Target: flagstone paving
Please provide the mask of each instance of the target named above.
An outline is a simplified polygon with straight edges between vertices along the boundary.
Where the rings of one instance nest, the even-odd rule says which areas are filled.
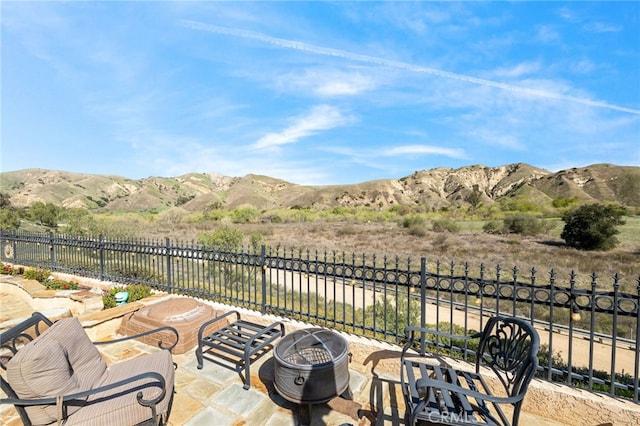
[[[168,424],[175,426],[239,426],[296,426],[305,423],[308,419],[303,408],[284,399],[275,392],[273,385],[273,360],[271,352],[251,364],[252,386],[249,390],[244,390],[242,377],[234,370],[211,362],[205,362],[203,369],[198,370],[194,349],[183,354],[173,356],[178,367],[176,371],[174,403]],[[311,407],[310,426],[381,425],[404,425],[404,409],[397,374],[384,370],[376,371],[378,365],[374,362],[372,366],[353,365],[350,369],[350,390],[353,398],[347,400],[339,398],[324,404],[318,404]],[[153,351],[158,349],[137,341],[101,346],[100,349],[108,364]],[[0,293],[1,318],[15,320],[28,317],[32,313],[29,305],[17,298]],[[4,405],[0,409],[1,424],[9,426],[22,424],[13,407]],[[552,426],[563,424],[524,412],[521,416],[521,423]]]

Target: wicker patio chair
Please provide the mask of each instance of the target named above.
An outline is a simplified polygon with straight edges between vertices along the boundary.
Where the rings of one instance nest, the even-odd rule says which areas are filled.
[[[527,321],[513,317],[497,317],[490,318],[482,332],[469,336],[458,336],[419,327],[406,327],[408,340],[402,351],[401,364],[401,384],[406,404],[406,423],[413,426],[418,420],[434,424],[517,425],[524,397],[538,366],[539,335]],[[432,364],[436,356],[422,351],[427,343],[436,347],[449,346],[442,343],[442,337],[455,340],[456,344],[467,347],[464,342],[473,339],[480,339],[475,354],[475,372],[457,370],[445,364]],[[497,390],[502,387],[504,392],[493,393],[485,376],[494,375],[502,386],[493,387]],[[511,404],[512,413],[510,421],[502,408]],[[487,367],[481,375],[481,367]]]
[[[13,404],[25,425],[61,424],[68,425],[112,425],[161,424],[169,417],[174,392],[174,365],[171,352],[178,340],[178,332],[171,327],[163,327],[143,333],[114,340],[92,343],[77,318],[64,318],[53,323],[39,312],[0,335],[1,365],[4,371],[0,381],[2,389],[8,398],[0,400],[2,404]],[[158,332],[164,338],[175,335],[175,341],[168,345],[158,342],[160,350],[108,366],[95,345],[118,342]]]

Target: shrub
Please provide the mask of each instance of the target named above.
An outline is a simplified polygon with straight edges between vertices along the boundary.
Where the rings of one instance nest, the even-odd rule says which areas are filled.
[[[48,227],[53,228],[57,227],[57,223],[60,213],[61,209],[52,203],[44,203],[40,201],[37,201],[29,207],[29,215],[31,219],[35,222]]]
[[[404,216],[398,225],[408,229],[409,234],[414,236],[421,237],[426,236],[426,222],[424,218],[420,216],[416,215]]]
[[[510,233],[525,235],[535,235],[541,233],[544,228],[542,222],[537,218],[533,216],[519,214],[506,217],[503,221],[505,230]]]
[[[501,234],[505,233],[505,231],[504,224],[499,221],[495,220],[494,220],[486,222],[483,226],[483,232],[490,234]]]
[[[51,274],[50,270],[39,268],[28,268],[24,270],[23,278],[27,279],[34,280],[44,283]]]
[[[5,264],[1,262],[0,263],[0,274],[9,275],[14,275],[18,274],[23,273],[23,271],[21,267],[16,268],[9,264]]]
[[[470,205],[471,206],[471,210],[474,210],[481,206],[482,200],[482,193],[479,189],[479,185],[475,184],[474,186],[473,184],[473,190],[465,199]]]
[[[6,230],[14,230],[20,228],[20,218],[19,213],[9,208],[2,208],[0,211],[0,228]]]
[[[108,309],[116,306],[116,301],[115,296],[118,292],[127,291],[129,295],[127,302],[128,303],[143,299],[152,295],[152,288],[146,285],[137,284],[133,284],[125,287],[112,288],[107,295],[103,296],[103,301],[104,309]]]
[[[252,232],[249,237],[250,241],[251,248],[255,251],[257,252],[260,248],[261,244],[264,242],[265,238],[263,234],[259,232]]]
[[[135,284],[127,286],[126,290],[129,294],[129,301],[136,301],[148,297],[152,295],[152,291],[150,286],[138,284]]]
[[[133,265],[129,267],[124,266],[120,266],[114,267],[111,271],[111,273],[120,277],[124,279],[135,281],[156,282],[160,282],[161,278],[151,269],[146,267]]]
[[[538,354],[539,363],[544,369],[536,373],[536,377],[542,378],[546,378],[547,374],[546,369],[550,368],[549,363],[549,357],[551,353],[551,361],[554,373],[568,369],[568,363],[562,359],[561,354],[555,351],[550,352],[548,344],[541,344]],[[572,371],[575,375],[571,382],[577,388],[587,389],[589,383],[588,379],[590,375],[595,378],[607,381],[610,376],[609,372],[598,370],[590,370],[585,367],[581,367],[573,366]],[[633,386],[633,379],[631,375],[623,372],[621,373],[615,373],[615,382],[629,386]],[[633,398],[633,391],[620,389],[616,386],[614,390],[615,395],[629,398]],[[605,384],[593,383],[592,386],[594,391],[606,392],[610,392],[610,384],[606,383]]]
[[[244,236],[241,230],[236,227],[228,225],[224,225],[214,231],[209,233],[201,233],[198,238],[198,242],[208,249],[218,249],[222,248],[233,249],[238,247],[242,242]]]
[[[450,246],[447,235],[445,234],[439,234],[432,242],[433,247],[438,249],[439,250],[446,251]]]
[[[252,207],[243,207],[241,208],[237,208],[231,211],[231,218],[234,223],[252,223],[256,222],[259,217],[259,211]]]
[[[561,236],[565,241],[568,246],[583,250],[609,250],[614,248],[618,244],[618,240],[614,236],[620,232],[616,227],[626,222],[621,218],[626,212],[622,207],[611,205],[591,204],[589,205],[584,205],[563,215],[562,219],[565,223]]]
[[[460,231],[460,226],[455,222],[451,220],[447,219],[437,220],[433,221],[432,226],[432,230],[436,232],[445,232],[456,233]]]
[[[579,202],[577,201],[579,201],[577,197],[572,197],[568,198],[558,198],[553,200],[551,205],[555,208],[560,209],[564,209],[569,208],[573,206]]]
[[[359,231],[354,227],[350,225],[345,225],[347,226],[337,227],[335,232],[337,236],[341,236],[356,235]]]
[[[427,235],[427,232],[425,227],[420,225],[414,225],[409,228],[408,233],[413,236],[419,237],[423,237]]]
[[[412,216],[408,216],[404,217],[400,223],[400,227],[401,226],[405,228],[410,228],[416,226],[424,226],[425,224],[425,220],[423,217],[416,215],[410,215]]]
[[[47,280],[43,283],[47,289],[58,290],[75,290],[78,288],[78,284],[74,282],[59,280]]]

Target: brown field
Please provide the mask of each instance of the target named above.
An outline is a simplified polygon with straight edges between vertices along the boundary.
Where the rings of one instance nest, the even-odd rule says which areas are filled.
[[[409,256],[414,267],[419,268],[420,257],[426,257],[429,271],[435,271],[436,262],[440,260],[442,273],[449,273],[453,261],[455,274],[463,274],[465,261],[469,263],[469,273],[477,276],[481,263],[485,266],[485,277],[491,278],[496,276],[496,266],[501,265],[501,279],[512,279],[514,266],[518,268],[518,279],[524,281],[529,279],[535,267],[536,284],[549,284],[550,270],[556,271],[556,286],[569,287],[571,270],[576,273],[576,285],[582,287],[589,286],[595,271],[599,290],[612,290],[615,273],[620,274],[620,291],[637,294],[640,283],[640,246],[639,242],[621,240],[619,247],[609,252],[598,252],[580,251],[564,246],[563,240],[556,236],[542,235],[527,237],[516,235],[492,235],[476,231],[461,231],[456,233],[424,231],[424,236],[412,235],[409,230],[391,222],[362,223],[332,222],[303,222],[279,224],[232,224],[242,230],[246,237],[255,232],[262,236],[262,243],[274,249],[278,247],[282,249],[315,253],[316,249],[322,257],[326,250],[331,257],[334,250],[339,259],[344,252],[349,262],[354,254],[357,262],[365,254],[369,260],[375,254],[377,263],[382,264],[384,257],[390,262],[394,262],[397,256],[402,264]],[[182,224],[170,229],[155,229],[152,234],[158,238],[168,237],[177,241],[191,242],[197,240],[199,233],[212,231],[220,224],[216,222],[206,222],[193,227]]]

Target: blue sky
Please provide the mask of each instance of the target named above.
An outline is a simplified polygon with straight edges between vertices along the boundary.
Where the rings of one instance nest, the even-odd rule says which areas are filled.
[[[640,2],[196,2],[22,2],[1,1],[1,170],[39,168],[130,177],[175,176],[195,171],[233,176],[262,174],[301,184],[344,184],[406,176],[418,170],[475,165],[495,166],[523,162],[552,171],[598,163],[640,166]]]

